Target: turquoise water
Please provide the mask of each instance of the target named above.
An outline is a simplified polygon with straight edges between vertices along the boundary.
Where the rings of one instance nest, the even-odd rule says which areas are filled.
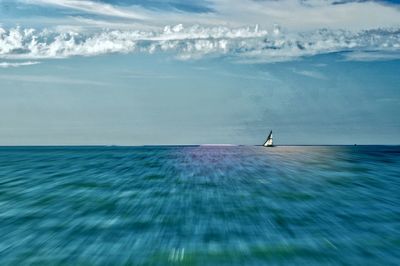
[[[329,146],[313,147],[291,146],[270,148],[246,146],[228,147],[180,146],[174,147],[0,147],[0,265],[264,265],[400,265],[400,146]]]

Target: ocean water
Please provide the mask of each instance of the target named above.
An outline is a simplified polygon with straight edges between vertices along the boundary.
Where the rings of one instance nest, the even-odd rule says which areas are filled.
[[[204,146],[178,146],[174,147],[0,147],[0,265],[279,265],[400,265],[400,146],[287,146],[268,148],[253,146],[212,147]]]

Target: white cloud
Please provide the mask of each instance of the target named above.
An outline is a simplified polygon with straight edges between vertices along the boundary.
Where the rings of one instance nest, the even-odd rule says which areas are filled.
[[[391,5],[374,2],[355,2],[333,5],[333,0],[326,1],[310,0],[306,1],[294,0],[270,1],[238,0],[208,0],[208,7],[214,12],[202,13],[190,13],[182,11],[160,10],[150,10],[137,6],[123,7],[89,0],[19,0],[25,3],[78,10],[88,14],[96,14],[97,16],[70,17],[70,24],[66,23],[66,17],[61,17],[62,23],[46,29],[0,28],[0,58],[23,59],[48,58],[63,58],[73,56],[94,56],[99,54],[141,52],[151,53],[162,52],[174,52],[177,58],[184,60],[200,58],[206,56],[229,56],[240,62],[272,62],[292,60],[305,56],[335,52],[360,52],[347,54],[347,60],[374,60],[378,58],[377,53],[398,52],[400,48],[400,8]],[[380,59],[392,59],[393,55],[380,55]],[[364,53],[370,50],[376,51],[375,55]]]
[[[0,68],[6,68],[15,67],[26,66],[40,64],[40,62],[34,61],[28,61],[26,62],[0,62]]]
[[[297,33],[287,33],[276,28],[272,31],[264,30],[257,26],[236,28],[219,26],[212,27],[198,26],[185,27],[181,24],[173,26],[167,26],[159,30],[108,30],[92,32],[58,31],[45,29],[41,30],[15,28],[9,29],[0,28],[0,58],[23,59],[52,58],[63,58],[73,56],[93,56],[101,54],[139,52],[151,53],[162,52],[174,52],[179,59],[187,59],[200,58],[204,56],[227,56],[244,61],[274,62],[285,60],[292,60],[304,56],[309,56],[334,52],[349,51],[366,51],[371,50],[383,52],[400,50],[400,31],[396,29],[381,29],[362,31],[326,30],[320,30]]]

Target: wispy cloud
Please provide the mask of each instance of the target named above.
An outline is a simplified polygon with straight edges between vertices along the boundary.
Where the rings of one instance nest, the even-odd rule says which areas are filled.
[[[293,72],[300,75],[316,79],[326,79],[327,77],[321,73],[317,71],[309,70],[301,70],[293,69]]]
[[[253,80],[273,81],[275,81],[278,79],[271,74],[272,73],[266,72],[257,72],[250,74],[236,74],[227,72],[223,71],[225,72],[216,72],[215,74],[219,75],[236,79]]]
[[[106,4],[99,1],[81,0],[18,0],[25,3],[71,9],[105,17],[114,17],[123,19],[140,20],[144,21],[148,24],[155,25],[177,24],[181,23],[189,25],[199,24],[204,25],[221,25],[238,27],[246,25],[258,24],[264,27],[270,27],[275,23],[291,30],[314,30],[320,28],[342,28],[356,30],[369,29],[379,27],[395,27],[400,25],[400,10],[395,6],[369,1],[346,1],[338,6],[337,1],[299,0],[266,1],[244,0],[208,0],[205,7],[211,11],[204,13],[185,12],[181,10],[149,9],[145,3],[122,7],[117,5]],[[126,26],[130,24],[125,21]]]
[[[40,64],[40,62],[34,61],[29,61],[25,62],[0,62],[0,68],[6,68],[15,67],[28,66],[33,65]]]
[[[134,19],[139,19],[141,20],[149,18],[145,15],[143,10],[140,12],[132,10],[128,10],[116,7],[112,5],[93,1],[79,0],[26,0],[23,2],[30,4],[49,5],[61,7],[66,8],[74,9],[87,12],[88,13],[110,16],[125,18]]]
[[[311,30],[320,28],[361,30],[379,27],[395,27],[400,25],[400,11],[397,7],[370,1],[361,1],[347,2],[340,5],[334,4],[335,1],[316,0],[310,1],[299,0],[265,1],[243,0],[212,0],[211,5],[218,14],[225,19],[232,22],[244,24],[253,24],[257,23],[261,25],[266,26],[276,23],[291,30]]]
[[[104,86],[109,85],[109,84],[102,82],[91,80],[78,79],[74,79],[62,77],[43,75],[38,76],[36,75],[29,75],[9,74],[5,75],[4,73],[4,75],[0,75],[0,79],[2,80],[23,82],[36,83],[52,83],[76,85],[85,85]]]
[[[125,78],[142,79],[153,79],[151,80],[158,79],[180,79],[183,77],[178,75],[165,74],[153,73],[136,72],[127,73],[127,74],[122,76]]]
[[[393,51],[395,52],[389,51],[352,51],[354,52],[349,52],[344,54],[345,59],[349,61],[362,61],[366,62],[371,61],[381,61],[396,60],[400,60],[400,51]]]

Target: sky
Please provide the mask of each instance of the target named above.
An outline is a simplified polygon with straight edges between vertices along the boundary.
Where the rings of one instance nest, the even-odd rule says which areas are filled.
[[[0,145],[115,145],[232,144],[255,145],[263,143],[271,129],[274,133],[274,143],[282,144],[400,144],[400,1],[292,0],[137,0],[0,0]]]

